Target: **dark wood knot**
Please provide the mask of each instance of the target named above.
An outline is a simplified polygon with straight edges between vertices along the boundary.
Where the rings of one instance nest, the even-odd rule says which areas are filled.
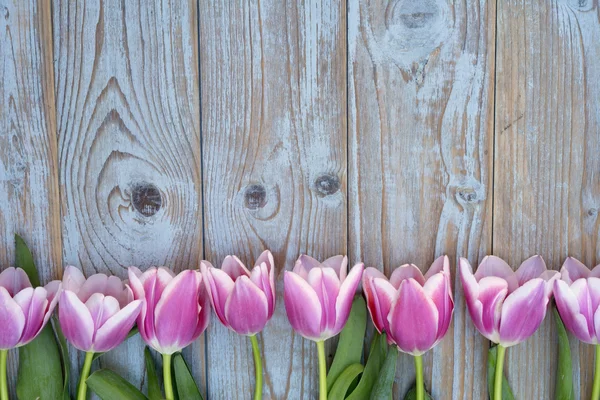
[[[332,195],[338,191],[340,187],[340,182],[339,178],[335,175],[329,174],[325,174],[315,179],[314,185],[314,189],[319,197],[323,197],[327,196]]]
[[[244,193],[244,201],[245,207],[251,210],[262,208],[266,205],[266,199],[267,193],[265,187],[261,184],[250,184],[246,189]]]
[[[136,183],[132,190],[132,199],[134,208],[145,217],[150,217],[156,214],[160,209],[162,205],[162,200],[160,190],[155,185],[148,183]]]

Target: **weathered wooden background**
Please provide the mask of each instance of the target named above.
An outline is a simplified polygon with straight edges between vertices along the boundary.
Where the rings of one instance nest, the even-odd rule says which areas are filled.
[[[166,265],[178,270],[197,267],[201,258],[217,264],[233,252],[250,264],[265,247],[275,254],[279,291],[283,273],[302,252],[321,258],[341,253],[388,272],[409,260],[426,269],[436,255],[465,256],[475,263],[489,252],[505,258],[515,267],[531,254],[541,253],[550,267],[558,269],[568,253],[590,265],[600,262],[600,8],[598,0],[249,0],[0,0],[0,266],[13,262],[13,233],[21,233],[31,245],[45,280],[60,277],[64,265],[75,264],[89,274],[99,271],[125,276],[127,265]],[[437,399],[486,399],[485,368],[488,342],[476,333],[466,312],[458,277],[454,277],[457,310],[447,338],[426,357],[426,385]],[[254,385],[250,343],[219,325],[215,317],[207,333],[185,352],[199,383],[210,399],[249,399]],[[275,399],[312,399],[317,393],[316,347],[290,331],[280,297],[276,314],[260,338],[265,362],[265,397]],[[533,338],[509,351],[507,374],[518,399],[553,399],[556,337],[550,317]],[[133,338],[99,361],[102,366],[115,369],[141,388],[145,385],[141,341]],[[572,340],[576,398],[590,397],[593,354],[590,347]],[[415,378],[410,357],[400,355],[394,397],[400,399]],[[73,353],[73,364],[82,363],[82,355]]]

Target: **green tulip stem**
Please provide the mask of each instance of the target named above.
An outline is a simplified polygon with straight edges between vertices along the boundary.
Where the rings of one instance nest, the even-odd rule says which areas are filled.
[[[415,367],[416,373],[416,400],[424,400],[424,389],[423,366],[423,362],[422,355],[414,356]]]
[[[262,361],[261,357],[260,350],[256,336],[252,335],[250,338],[252,345],[253,353],[255,368],[255,389],[254,400],[262,400],[262,388],[263,384],[262,365]]]
[[[0,350],[0,400],[9,400],[8,392],[7,377],[7,360],[8,350]]]
[[[495,372],[494,389],[494,400],[502,400],[502,384],[504,363],[505,353],[506,348],[499,344],[497,346],[497,356]]]
[[[94,355],[94,352],[86,352],[84,363],[80,374],[80,378],[78,388],[77,400],[86,400],[87,392],[87,386],[86,381],[89,376]]]
[[[319,400],[327,400],[327,390],[326,367],[326,362],[324,342],[323,340],[316,342],[318,351],[319,369]]]
[[[593,386],[592,395],[591,400],[600,400],[600,344],[595,344],[595,366]]]
[[[163,362],[163,377],[166,400],[174,400],[174,394],[172,380],[172,366],[171,368],[172,360],[172,354],[162,354]]]

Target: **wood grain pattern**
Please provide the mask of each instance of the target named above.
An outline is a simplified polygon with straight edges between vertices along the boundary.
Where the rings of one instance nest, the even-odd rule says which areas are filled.
[[[460,255],[476,261],[490,250],[491,236],[492,151],[495,3],[484,1],[451,2],[444,0],[429,0],[418,2],[403,0],[367,2],[352,0],[349,4],[349,233],[351,257],[389,273],[400,264],[411,262],[426,270],[437,255],[450,254],[453,266]],[[476,333],[466,312],[458,278],[453,270],[456,304],[454,322],[445,340],[426,356],[426,384],[435,399],[485,399],[485,370],[487,342]],[[400,355],[393,398],[402,398],[414,381],[413,359],[406,355]]]
[[[52,34],[49,2],[0,0],[0,269],[12,266],[14,261],[14,234],[18,233],[27,241],[32,250],[43,284],[61,275],[61,243],[57,159],[56,122],[54,110],[54,83],[52,63]],[[9,378],[13,394],[18,363],[18,353],[12,350],[9,359]]]
[[[559,269],[567,254],[577,257],[589,265],[596,265],[600,260],[600,178],[600,63],[600,8],[597,1],[587,0],[533,1],[503,0],[498,2],[498,21],[495,178],[494,199],[494,253],[505,258],[515,267],[523,260],[533,254],[542,254],[550,268]],[[526,342],[508,351],[508,371],[509,380],[519,398],[553,398],[556,360],[556,336],[552,319],[548,317],[536,335]],[[580,399],[590,398],[594,355],[591,347],[573,340],[575,397]],[[531,373],[521,373],[525,365]]]
[[[152,265],[165,265],[176,270],[198,267],[202,243],[198,56],[197,51],[197,4],[190,0],[152,1],[96,0],[86,1],[65,0],[54,3],[54,42],[61,198],[63,217],[63,262],[81,267],[87,275],[102,271],[124,277],[128,266],[137,265],[143,269]],[[137,336],[100,359],[100,365],[113,369],[138,386],[143,386],[144,378],[142,341]],[[203,345],[200,341],[193,356],[203,359]],[[203,371],[194,371],[202,387]],[[82,357],[73,361],[81,365]]]
[[[263,352],[265,367],[264,397],[271,399],[305,399],[317,397],[318,377],[315,344],[293,334],[286,318],[283,303],[283,269],[290,269],[301,252],[321,259],[346,252],[346,17],[345,2],[312,0],[304,2],[269,0],[238,3],[223,1],[200,2],[200,6],[203,157],[205,192],[205,247],[207,259],[218,267],[227,254],[238,254],[244,262],[251,264],[264,248],[272,249],[277,266],[278,303],[275,315],[259,338]],[[208,386],[210,399],[249,399],[254,386],[253,364],[249,340],[224,329],[215,318],[208,332]]]

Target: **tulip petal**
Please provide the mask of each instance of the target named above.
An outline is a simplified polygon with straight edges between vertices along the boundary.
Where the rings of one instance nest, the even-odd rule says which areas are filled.
[[[360,282],[364,268],[364,264],[359,263],[352,267],[346,278],[343,281],[339,289],[335,306],[335,310],[336,320],[333,329],[333,334],[338,334],[347,322],[356,290]]]
[[[500,258],[495,256],[486,256],[479,265],[474,275],[478,282],[485,277],[491,276],[501,278],[507,282],[509,294],[510,293],[519,287],[517,276],[508,264]]]
[[[10,349],[15,347],[18,343],[22,335],[25,324],[25,316],[21,308],[13,299],[7,289],[3,285],[0,289],[0,349]]]
[[[224,272],[234,281],[241,276],[250,276],[250,272],[240,260],[237,256],[226,256],[222,264],[221,269]]]
[[[9,267],[0,273],[0,286],[5,288],[8,292],[11,297],[16,295],[19,292],[27,287],[31,287],[30,281],[27,275],[23,269],[19,268]]]
[[[307,339],[316,340],[321,340],[321,329],[322,309],[317,295],[311,286],[299,275],[290,271],[285,271],[284,276],[284,302],[287,315],[289,321],[294,330]]]
[[[337,299],[340,287],[340,282],[336,272],[332,268],[326,267],[321,268],[314,268],[309,271],[308,278],[308,282],[318,296],[322,309],[321,323],[320,328],[321,332],[332,330],[334,328],[336,321],[336,299]]]
[[[210,303],[209,296],[206,289],[205,285],[200,285],[199,292],[199,305],[198,322],[193,337],[198,337],[204,332],[208,325],[210,317]]]
[[[94,331],[94,322],[88,308],[81,301],[75,293],[71,291],[63,291],[61,295],[59,309],[59,320],[62,331],[69,342],[78,349],[83,351],[87,351],[91,350]]]
[[[500,344],[506,347],[520,343],[532,335],[536,331],[546,315],[547,305],[549,300],[545,293],[545,281],[538,278],[530,280],[506,297],[503,305],[499,331],[500,335]]]
[[[329,267],[334,269],[341,282],[346,278],[347,274],[348,260],[347,256],[338,255],[329,258],[325,260],[322,264],[322,266]]]
[[[45,287],[47,294],[47,299],[49,303],[47,307],[42,325],[41,329],[48,321],[52,315],[60,297],[60,293],[62,293],[62,282],[58,280],[49,282]]]
[[[85,303],[85,305],[88,309],[94,323],[94,331],[95,331],[105,324],[106,321],[117,313],[121,309],[118,302],[113,296],[106,296],[101,293],[93,293]]]
[[[554,296],[558,310],[566,328],[581,341],[588,343],[595,343],[596,339],[594,335],[591,335],[586,318],[580,313],[579,302],[567,283],[561,280],[556,280],[554,283]]]
[[[583,278],[587,278],[590,273],[589,269],[582,263],[578,260],[572,257],[567,257],[561,269],[561,273],[562,279],[570,285],[577,280]]]
[[[576,298],[579,305],[579,312],[583,315],[587,322],[589,332],[592,337],[594,336],[593,317],[595,311],[592,307],[592,300],[588,288],[587,279],[582,278],[577,280],[570,286],[570,290]]]
[[[233,290],[226,302],[225,307],[225,312],[226,318],[232,330],[241,335],[253,335],[261,331],[264,327],[268,319],[268,307],[267,298],[263,292],[246,276],[242,276],[235,282]]]
[[[400,350],[413,355],[419,355],[427,351],[436,343],[438,327],[438,312],[436,307],[432,300],[427,297],[421,284],[413,278],[402,280],[399,290],[398,298],[394,303],[391,311],[388,317],[388,321],[390,325],[391,334]]]
[[[162,298],[163,293],[166,287],[172,283],[174,279],[174,273],[168,269],[163,267],[160,267],[143,273],[142,277],[147,309],[143,320],[144,330],[151,343],[157,336],[157,324],[155,323],[157,316],[157,310],[158,304]]]
[[[134,300],[108,319],[105,322],[96,332],[93,347],[93,351],[98,352],[106,352],[113,349],[123,342],[132,328],[142,308],[142,300]]]
[[[67,266],[64,271],[62,282],[63,289],[71,291],[77,293],[86,280],[81,270],[73,266]]]
[[[292,272],[297,274],[305,280],[307,280],[309,271],[314,268],[320,267],[320,262],[313,258],[309,256],[305,255],[301,255],[296,262]]]
[[[375,327],[379,333],[386,332],[390,338],[390,332],[388,320],[388,316],[393,303],[397,296],[397,291],[381,273],[381,277],[372,277],[376,275],[371,270],[378,271],[373,268],[367,268],[363,276],[363,288],[369,312]]]
[[[81,301],[84,303],[95,293],[100,293],[104,294],[107,285],[108,275],[100,273],[89,276],[83,284],[77,294]]]
[[[269,250],[265,250],[259,257],[255,264],[262,267],[264,263],[268,272],[269,281],[270,283],[269,288],[271,293],[270,310],[270,315],[272,315],[275,307],[276,296],[275,289],[275,266],[273,256]],[[266,289],[264,293],[267,293]]]
[[[423,288],[428,297],[432,300],[436,307],[438,312],[437,340],[441,339],[446,333],[450,324],[454,307],[454,303],[451,295],[451,291],[449,274],[444,272],[440,272],[430,277],[426,282]]]
[[[19,342],[20,346],[26,344],[33,340],[42,327],[48,303],[46,289],[42,287],[32,288],[34,287],[27,287],[14,296],[14,300],[21,308],[25,317],[25,325]]]
[[[164,290],[156,306],[155,315],[156,321],[155,325],[156,337],[161,346],[161,354],[171,354],[176,351],[178,351],[190,344],[197,337],[194,337],[198,320],[199,308],[198,299],[199,287],[202,283],[202,276],[198,271],[187,270],[178,274],[167,286]]]
[[[230,276],[221,270],[215,268],[207,262],[204,261],[200,264],[206,290],[208,294],[214,310],[221,323],[227,327],[229,327],[225,314],[225,304],[234,287],[234,283]]]
[[[425,284],[425,279],[421,271],[416,265],[412,264],[404,264],[394,270],[390,278],[390,283],[397,289],[399,288],[402,281],[411,278],[416,280],[421,286]]]
[[[139,279],[144,274],[136,267],[132,266],[128,268],[128,278],[129,276],[128,284],[132,291],[134,299],[142,300],[142,307],[137,320],[137,326],[141,336],[145,342],[149,343],[151,339],[150,334],[152,334],[152,338],[154,338],[153,330],[146,333],[145,322],[149,307],[145,300],[146,298],[145,292],[142,281]],[[156,267],[149,270],[155,271]]]
[[[424,277],[426,281],[432,276],[440,272],[444,272],[450,275],[449,264],[449,258],[445,255],[443,255],[434,260],[434,261],[428,270]]]
[[[254,267],[251,272],[251,281],[265,294],[267,301],[269,318],[271,317],[274,311],[275,303],[275,289],[272,285],[268,268],[266,263],[262,263]]]
[[[593,277],[600,278],[600,264],[596,266],[590,271],[589,277]]]
[[[600,306],[600,278],[592,277],[587,278],[587,285],[590,297],[591,303],[591,309],[594,314]]]
[[[532,279],[540,277],[547,269],[546,265],[542,257],[538,255],[536,255],[529,258],[522,263],[515,273],[519,283],[519,286],[523,286],[526,282]]]

